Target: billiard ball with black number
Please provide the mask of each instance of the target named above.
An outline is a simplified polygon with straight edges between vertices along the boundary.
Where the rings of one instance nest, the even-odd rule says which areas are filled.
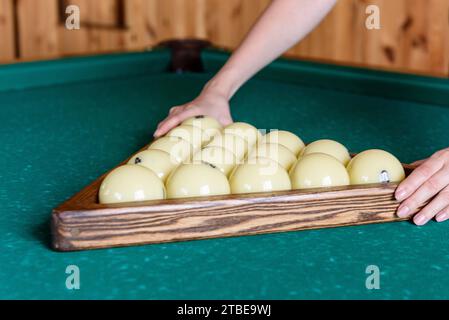
[[[383,150],[375,149],[370,149],[362,152],[356,155],[349,163],[347,167],[349,174],[351,184],[387,183],[390,182],[401,182],[405,177],[404,168],[398,159],[390,153]]]

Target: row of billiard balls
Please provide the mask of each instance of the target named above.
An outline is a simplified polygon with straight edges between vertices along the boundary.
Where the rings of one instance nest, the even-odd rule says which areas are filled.
[[[264,135],[252,125],[240,121],[223,128],[213,117],[197,116],[186,120],[179,126],[171,130],[165,136],[154,141],[147,150],[142,151],[132,157],[127,164],[119,167],[110,172],[102,182],[99,192],[99,202],[104,204],[218,195],[281,191],[285,190],[389,182],[399,182],[405,177],[404,170],[399,160],[386,151],[374,149],[365,151],[351,158],[347,148],[338,142],[326,139],[313,142],[306,146],[300,138],[291,132],[280,130],[271,131]]]

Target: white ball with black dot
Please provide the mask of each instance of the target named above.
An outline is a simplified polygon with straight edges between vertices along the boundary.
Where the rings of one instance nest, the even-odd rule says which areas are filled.
[[[163,151],[155,149],[141,151],[134,155],[128,162],[128,164],[134,164],[143,166],[151,170],[164,182],[170,173],[178,164],[169,154]]]
[[[215,147],[206,147],[204,148],[193,156],[193,161],[204,162],[211,164],[215,166],[227,176],[235,166],[237,164],[237,160],[234,154],[227,150],[222,147]]]

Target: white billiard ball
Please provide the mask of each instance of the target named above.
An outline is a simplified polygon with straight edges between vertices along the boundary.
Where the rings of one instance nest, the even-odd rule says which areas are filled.
[[[342,186],[349,185],[349,176],[343,164],[334,157],[323,153],[311,153],[300,158],[290,172],[290,177],[293,189],[313,188],[320,187]]]
[[[330,155],[340,161],[343,165],[347,165],[351,158],[347,148],[339,142],[333,140],[325,139],[321,139],[323,140],[318,140],[311,143],[306,146],[301,153],[301,156],[303,156],[314,153],[322,153]]]
[[[101,184],[99,191],[99,202],[103,204],[107,204],[133,202],[162,199],[165,199],[165,188],[163,183],[153,171],[142,166],[128,164],[116,168],[107,175]]]
[[[183,164],[176,168],[170,175],[166,182],[167,198],[182,198],[203,196],[226,195],[230,193],[230,188],[229,183],[225,175],[217,168],[212,165],[204,163],[190,163],[186,164]]]
[[[347,167],[349,174],[351,184],[388,183],[386,182],[401,182],[405,177],[404,168],[398,159],[390,153],[382,150],[374,149],[370,149],[362,152],[356,155],[349,163]]]
[[[224,133],[226,134],[230,133],[238,136],[242,138],[248,143],[249,147],[250,147],[256,143],[261,137],[262,136],[259,130],[253,126],[247,123],[241,122],[234,122],[224,128]]]
[[[237,160],[239,161],[244,158],[248,148],[248,143],[242,138],[236,135],[228,133],[225,134],[214,136],[210,143],[206,147],[211,147],[215,146],[218,147],[222,147],[231,152],[235,155]]]
[[[199,150],[203,144],[209,141],[211,137],[210,137],[199,128],[194,126],[188,125],[181,125],[174,128],[169,131],[166,136],[171,137],[178,137],[183,139],[190,143],[193,147],[194,151]]]
[[[252,161],[244,163],[236,167],[232,173],[229,181],[231,188],[231,193],[235,194],[279,191],[292,189],[288,173],[282,166],[275,161],[265,158],[258,158],[257,161]]]
[[[168,154],[167,152],[155,149],[151,149],[142,151],[134,155],[128,162],[128,164],[134,164],[143,166],[151,170],[164,182],[170,173],[179,163]]]
[[[288,131],[280,130],[274,130],[264,135],[260,141],[260,143],[274,143],[282,145],[287,148],[288,148],[296,157],[299,153],[305,146],[304,142],[296,135]]]
[[[190,143],[183,139],[178,137],[171,137],[165,136],[158,139],[151,143],[147,150],[160,150],[166,152],[170,155],[172,161],[180,163],[187,160],[190,160],[191,156],[193,153],[193,147]]]
[[[289,149],[282,145],[273,143],[264,143],[256,145],[249,153],[248,159],[259,158],[268,158],[273,160],[277,162],[288,171],[292,165],[296,162],[296,157]]]
[[[221,132],[223,128],[221,124],[214,118],[209,116],[202,115],[198,115],[187,119],[182,122],[182,125],[191,125],[200,128],[204,132],[211,137]]]
[[[234,154],[222,147],[215,147],[206,147],[200,151],[196,153],[193,157],[193,162],[205,162],[211,164],[215,166],[227,176],[235,166],[237,164],[237,160]]]

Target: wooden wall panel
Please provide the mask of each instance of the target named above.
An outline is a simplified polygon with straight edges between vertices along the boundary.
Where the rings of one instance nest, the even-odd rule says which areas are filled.
[[[125,20],[126,24],[129,29],[125,36],[125,46],[131,50],[140,49],[156,44],[158,40],[157,29],[157,0],[129,0],[125,2]],[[136,12],[140,12],[140,14],[136,14]]]
[[[421,64],[422,59],[419,61],[422,71],[439,72],[441,71],[449,73],[449,1],[445,0],[432,0],[432,5],[429,7],[426,18],[428,22],[425,26],[427,35],[426,39],[427,43],[425,47],[429,55],[428,64]],[[414,57],[414,53],[412,51],[412,57]],[[415,63],[412,59],[411,64]]]
[[[427,1],[419,0],[340,0],[328,17],[305,39],[298,45],[291,49],[289,53],[295,56],[322,59],[329,59],[341,62],[349,62],[398,70],[407,70],[411,72],[429,72],[439,74],[448,74],[449,46],[449,26],[448,22],[449,0],[431,0]],[[381,29],[368,30],[365,26],[366,15],[365,10],[370,3],[380,7]]]
[[[9,61],[15,58],[15,54],[14,31],[14,16],[13,11],[12,0],[0,0],[0,61]]]
[[[80,26],[80,30],[67,30],[63,24],[59,24],[58,28],[59,50],[61,54],[81,54],[87,52],[93,52],[92,37],[90,37],[90,30],[83,27],[85,26]],[[91,14],[89,11],[89,0],[80,0],[76,1],[71,1],[67,2],[67,5],[74,4],[80,7],[80,13],[81,21],[85,21],[85,19],[88,19]],[[61,8],[64,12],[66,11]]]
[[[113,0],[91,1],[91,0],[86,3],[87,6],[84,15],[84,25],[82,22],[81,30],[85,30],[87,34],[89,50],[97,52],[117,50],[125,50],[123,35],[124,31],[119,24],[118,0]]]
[[[69,0],[64,2],[67,5],[76,5],[80,8],[81,25],[79,30],[70,30],[66,29],[64,23],[60,23],[58,29],[58,35],[60,44],[59,49],[60,54],[65,55],[81,54],[88,52],[92,53],[101,52],[127,50],[125,38],[125,32],[119,24],[119,4],[118,0],[103,0],[99,1],[85,0]]]
[[[188,1],[182,0],[171,0],[167,1],[158,1],[156,5],[156,19],[154,22],[157,38],[159,40],[165,40],[173,38],[201,37],[201,33],[204,37],[204,25],[201,23],[204,18],[204,10],[205,0],[192,0]]]
[[[45,58],[55,57],[60,54],[58,44],[58,23],[57,0],[21,0],[17,1],[18,23],[18,30],[20,34],[19,47],[20,58],[26,59]]]
[[[430,0],[426,2],[417,0],[402,0],[393,2],[384,0],[381,4],[382,20],[382,29],[374,33],[367,30],[362,34],[362,43],[361,50],[363,51],[362,62],[374,65],[379,65],[396,69],[406,69],[418,72],[425,72],[448,73],[448,67],[447,60],[449,53],[447,46],[449,37],[448,12],[449,2],[445,0]],[[438,66],[432,65],[435,61],[439,61]]]
[[[233,0],[224,1],[220,0],[207,0],[206,11],[207,38],[219,46],[227,48],[235,48],[242,40],[252,25],[263,11],[270,1],[262,0],[251,0],[249,1]]]
[[[240,38],[246,30],[241,30],[239,23],[239,16],[241,12],[241,8],[242,2],[238,0],[221,1],[219,0],[212,0],[207,3],[206,15],[207,33],[208,38],[219,46],[230,48],[232,48],[239,44]]]
[[[20,43],[20,58],[44,58],[69,55],[128,50],[140,50],[167,39],[195,37],[209,40],[219,46],[231,49],[236,47],[260,14],[270,4],[269,0],[59,0],[18,0]],[[449,0],[339,0],[331,13],[309,36],[288,52],[289,56],[312,58],[360,64],[410,72],[428,72],[445,75],[449,75]],[[75,4],[81,8],[81,30],[66,30],[58,14],[58,3]],[[379,6],[381,15],[381,30],[369,30],[365,28],[366,7],[372,4]],[[0,57],[10,57],[15,47],[2,41]],[[12,0],[0,0],[0,13],[11,11]],[[0,18],[0,30],[6,30],[4,20]],[[12,25],[7,12],[6,19],[8,26]]]

